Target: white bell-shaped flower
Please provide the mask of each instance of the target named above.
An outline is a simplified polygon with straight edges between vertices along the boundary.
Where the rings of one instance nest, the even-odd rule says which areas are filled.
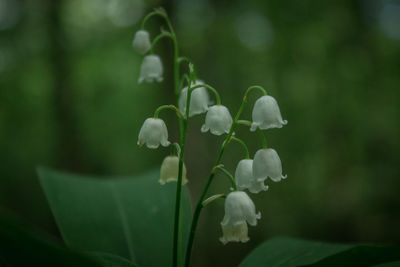
[[[287,176],[282,175],[282,166],[281,161],[277,153],[274,149],[269,148],[267,149],[261,149],[257,151],[254,157],[253,166],[253,176],[259,181],[263,181],[269,177],[275,182],[279,182],[281,179],[285,179]]]
[[[221,223],[223,235],[219,240],[224,244],[231,241],[238,242],[245,242],[249,240],[247,233],[247,222],[254,227],[257,223],[257,219],[261,218],[260,212],[256,213],[255,206],[253,202],[245,192],[241,191],[236,191],[229,193],[225,201],[225,215]]]
[[[134,50],[138,53],[143,55],[148,52],[151,48],[151,46],[150,37],[148,32],[144,30],[140,30],[136,32],[132,43]]]
[[[217,135],[221,135],[224,133],[229,133],[233,120],[229,111],[225,106],[221,105],[215,105],[210,107],[206,115],[205,122],[202,127],[201,130],[203,132],[207,132],[209,129],[212,134]]]
[[[191,94],[190,108],[189,113],[189,117],[207,112],[208,108],[208,105],[210,101],[209,98],[208,90],[204,87],[200,87],[195,89],[194,89]],[[179,109],[182,114],[186,114],[186,105],[188,88],[186,85],[181,91],[179,99]],[[199,85],[204,84],[204,82],[200,80],[196,80],[194,84],[190,85],[193,87]]]
[[[166,183],[176,181],[178,180],[179,164],[179,158],[176,156],[167,156],[163,161],[161,165],[160,174],[160,181],[159,179],[160,184],[164,185]],[[182,185],[187,183],[186,170],[185,164],[183,164],[182,175]]]
[[[259,181],[253,177],[253,160],[251,159],[242,159],[238,164],[236,168],[235,175],[235,181],[239,190],[242,190],[247,189],[252,193],[259,193],[259,192],[268,190],[268,186],[264,186],[264,181]]]
[[[160,57],[157,55],[152,55],[154,54],[150,55],[144,56],[141,66],[139,81],[139,83],[144,82],[142,81],[151,82],[156,81],[160,83],[163,79],[162,75],[163,73],[163,68]]]
[[[154,149],[158,148],[160,144],[165,147],[170,145],[170,142],[168,140],[168,131],[164,121],[158,118],[147,118],[141,128],[139,133],[138,140],[137,144],[141,146],[145,143],[148,148]]]
[[[254,131],[258,128],[264,130],[272,128],[282,128],[282,126],[287,124],[287,121],[282,119],[279,107],[277,101],[272,96],[266,95],[259,98],[255,103],[252,113],[252,118],[253,122],[252,122],[250,130]]]
[[[222,226],[222,229],[223,235],[220,239],[220,240],[224,245],[228,243],[229,242],[240,242],[244,243],[248,241],[249,241],[247,223],[243,223],[238,225],[230,225]]]

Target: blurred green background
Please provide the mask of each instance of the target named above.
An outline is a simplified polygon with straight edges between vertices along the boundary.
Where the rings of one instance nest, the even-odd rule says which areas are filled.
[[[162,41],[155,51],[162,56],[165,69],[165,80],[159,84],[137,84],[141,57],[132,51],[131,42],[142,17],[154,7],[162,6],[166,8],[175,26],[182,55],[193,59],[199,78],[219,90],[224,104],[235,114],[241,102],[243,93],[249,85],[262,85],[278,100],[283,117],[289,121],[286,127],[266,131],[269,145],[280,154],[287,180],[269,185],[269,191],[251,196],[262,216],[259,226],[249,228],[250,243],[222,245],[217,239],[221,235],[220,222],[223,216],[223,201],[209,206],[202,215],[194,250],[194,266],[235,266],[252,249],[270,236],[281,235],[340,242],[400,242],[399,152],[400,148],[400,1],[320,1],[316,0],[298,1],[261,0],[237,1],[178,0],[172,1],[147,0],[0,0],[0,207],[38,231],[60,237],[34,169],[42,165],[72,172],[101,175],[134,175],[160,165],[170,148],[151,150],[136,145],[138,132],[142,123],[159,105],[174,103],[170,40]],[[220,145],[223,138],[199,132],[205,116],[197,116],[190,122],[186,154],[189,185],[193,200],[197,199],[217,156],[216,146]],[[232,145],[227,150],[223,160],[226,168],[234,172],[235,165],[244,156],[240,146]],[[258,136],[240,127],[235,133],[247,142],[252,154],[261,146]],[[173,115],[167,112],[161,115],[167,122],[171,139],[177,140],[177,123]],[[211,193],[229,192],[226,178],[216,179]],[[148,25],[152,36],[158,33],[161,20],[154,19]],[[242,118],[250,119],[252,104],[259,95],[253,94]]]

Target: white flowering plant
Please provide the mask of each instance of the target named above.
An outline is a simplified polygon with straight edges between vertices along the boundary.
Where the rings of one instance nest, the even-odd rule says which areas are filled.
[[[222,233],[220,240],[223,244],[230,242],[245,242],[249,241],[247,224],[254,226],[261,217],[260,212],[256,213],[255,205],[245,190],[251,193],[259,193],[268,189],[264,182],[269,177],[273,182],[278,182],[287,177],[282,174],[282,168],[280,158],[275,150],[267,147],[262,130],[273,128],[280,128],[288,122],[282,118],[277,101],[261,86],[250,86],[244,93],[244,97],[236,115],[232,118],[231,113],[227,107],[221,104],[221,99],[217,90],[203,81],[196,78],[197,74],[194,65],[187,57],[180,57],[178,43],[174,30],[166,13],[163,9],[158,9],[144,17],[141,29],[134,35],[133,47],[140,54],[145,54],[142,62],[139,82],[159,82],[163,80],[162,73],[163,67],[159,56],[153,53],[155,46],[160,39],[166,37],[172,40],[174,47],[173,67],[174,73],[174,91],[177,101],[176,105],[171,104],[161,106],[155,110],[154,116],[145,120],[139,132],[138,145],[146,144],[148,148],[155,149],[160,145],[167,146],[171,143],[168,139],[168,131],[166,125],[158,116],[162,110],[170,109],[175,112],[179,121],[179,141],[172,144],[176,147],[176,154],[171,150],[173,154],[166,157],[161,165],[160,178],[160,184],[173,181],[177,181],[176,190],[173,240],[173,266],[177,266],[179,262],[179,247],[178,242],[180,234],[180,214],[182,186],[187,183],[186,172],[186,167],[184,163],[186,135],[190,118],[196,115],[205,114],[205,122],[200,130],[204,133],[209,132],[224,139],[218,153],[218,157],[213,167],[210,171],[210,175],[197,202],[192,221],[184,259],[186,267],[190,265],[192,248],[200,215],[203,208],[216,199],[225,198],[225,215],[221,223]],[[246,158],[239,161],[234,176],[222,165],[222,158],[225,148],[234,140],[243,146]],[[233,133],[238,125],[243,125],[253,131],[257,131],[261,134],[263,147],[257,151],[252,161],[246,143]],[[230,180],[233,191],[215,195],[207,198],[208,192],[217,171],[224,173]],[[160,34],[155,37],[152,44],[149,39],[150,34],[145,30],[146,22],[155,15],[164,18],[169,30],[162,30]],[[252,114],[252,121],[244,120],[240,118],[247,102],[248,96],[251,91],[259,91],[262,95],[255,103]],[[188,73],[180,74],[180,64],[189,64]],[[211,105],[209,92],[215,96],[216,104]]]
[[[213,240],[223,245],[233,242],[247,243],[252,236],[248,231],[248,225],[255,227],[261,218],[262,206],[252,200],[253,194],[265,194],[272,184],[286,179],[278,153],[274,148],[268,147],[264,133],[272,128],[281,128],[288,123],[282,118],[278,102],[262,86],[254,85],[244,90],[242,101],[235,114],[222,104],[218,90],[199,78],[194,64],[186,57],[181,57],[176,35],[169,18],[163,9],[159,8],[144,17],[141,28],[135,33],[132,44],[134,50],[143,57],[138,80],[138,84],[164,81],[164,68],[169,68],[155,52],[155,48],[161,39],[170,39],[173,44],[173,74],[175,103],[156,107],[152,116],[144,119],[138,134],[137,144],[145,149],[161,149],[166,146],[169,150],[157,170],[138,175],[134,178],[114,177],[110,179],[88,177],[60,172],[43,168],[38,169],[40,181],[61,234],[68,248],[83,253],[71,256],[65,264],[50,264],[46,257],[39,257],[39,261],[34,261],[28,266],[107,266],[120,267],[151,266],[189,266],[193,263],[192,252],[200,216],[205,207],[217,200],[224,201],[224,215],[221,219],[221,238]],[[400,260],[400,248],[387,248],[357,245],[333,244],[279,237],[269,239],[254,250],[241,262],[240,267],[257,266],[368,266],[393,260]],[[189,122],[193,116],[204,116],[204,123],[198,131],[218,136],[222,141],[216,152],[217,158],[213,165],[192,211],[189,194],[185,187],[190,183],[192,171],[190,166],[185,166],[185,147]],[[243,146],[244,156],[237,159],[236,169],[231,171],[224,167],[223,154],[232,141]],[[251,132],[257,131],[261,145],[252,158],[246,143],[235,131],[239,127],[245,127]],[[159,115],[163,110],[172,110],[178,119],[177,140],[171,140],[168,134],[172,130]],[[228,178],[230,186],[218,194],[210,195],[209,190],[218,171]],[[152,17],[160,17],[167,27],[152,39],[145,25]],[[253,105],[251,120],[242,119],[242,113],[248,103],[249,93],[256,93],[259,97]],[[0,266],[3,259],[9,259],[8,249],[13,247],[6,242],[5,249],[0,249]],[[57,258],[68,255],[57,248],[51,251]],[[188,69],[187,73],[181,73],[180,69]],[[187,64],[188,68],[181,68],[181,64]]]

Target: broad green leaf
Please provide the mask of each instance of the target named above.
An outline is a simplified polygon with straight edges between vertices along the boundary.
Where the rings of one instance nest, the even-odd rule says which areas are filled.
[[[87,254],[89,255],[93,258],[103,263],[103,267],[138,267],[134,263],[119,256],[113,254],[98,252],[91,252]]]
[[[311,266],[319,267],[332,266],[330,267],[339,266],[370,266],[378,264],[400,260],[400,248],[393,246],[364,245],[359,245],[339,253],[326,258]]]
[[[400,260],[400,248],[392,246],[357,245],[337,244],[295,239],[282,237],[277,237],[266,241],[250,253],[240,265],[240,267],[245,267],[250,266],[254,267],[261,266],[277,267],[312,266],[325,266],[371,266],[377,264],[396,260]]]
[[[176,183],[172,183],[162,186],[158,183],[159,171],[152,171],[136,177],[112,178],[105,178],[87,177],[53,171],[46,169],[38,169],[40,181],[48,200],[56,221],[64,240],[68,247],[88,252],[94,251],[115,254],[130,260],[141,266],[166,266],[171,264],[174,207]],[[190,216],[190,202],[187,190],[183,190],[182,222],[183,240],[187,239]]]
[[[278,267],[287,267],[312,264],[315,263],[324,258],[346,250],[352,247],[351,245],[333,244],[311,241],[295,239],[283,237],[279,237],[275,238],[271,238],[259,246],[248,255],[240,265],[240,267],[255,267],[259,266]]]
[[[376,265],[373,266],[375,267],[399,267],[400,265],[400,261],[396,261],[392,262],[389,262]]]
[[[6,218],[0,214],[0,266],[10,267],[19,266],[47,266],[68,267],[72,266],[81,267],[108,267],[100,263],[102,262],[90,258],[86,255],[71,251],[50,240],[46,239],[30,230],[21,226],[16,222]]]

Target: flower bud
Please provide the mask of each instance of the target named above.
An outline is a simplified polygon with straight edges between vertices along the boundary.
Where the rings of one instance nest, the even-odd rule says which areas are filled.
[[[259,212],[256,214],[255,206],[252,200],[248,196],[245,192],[241,191],[236,191],[229,193],[225,201],[225,215],[221,223],[223,233],[223,237],[220,238],[220,241],[224,244],[231,241],[238,242],[245,242],[249,240],[247,233],[247,222],[254,227],[257,223],[257,219],[261,219],[261,215]]]
[[[160,144],[165,147],[170,145],[170,142],[168,140],[168,133],[167,128],[163,120],[156,118],[147,118],[143,124],[140,130],[137,144],[141,147],[144,143],[149,148],[154,149],[158,148]]]
[[[142,81],[151,82],[156,81],[160,83],[163,79],[162,75],[163,73],[163,68],[160,57],[157,55],[148,55],[143,58],[143,59],[140,72],[139,83],[144,82]]]
[[[282,175],[282,168],[281,161],[277,153],[274,149],[268,148],[270,149],[261,149],[257,151],[254,157],[253,166],[253,174],[254,178],[258,181],[263,181],[269,177],[275,182],[279,182],[281,179],[285,179],[287,176]]]
[[[253,122],[252,122],[250,130],[254,131],[258,128],[265,130],[271,128],[282,128],[282,126],[287,124],[287,121],[282,119],[279,107],[276,100],[272,96],[266,95],[259,98],[255,103],[252,113],[252,118]]]
[[[241,190],[247,189],[252,193],[259,193],[259,192],[268,190],[268,186],[264,186],[264,181],[258,181],[254,178],[253,173],[253,160],[251,159],[242,159],[238,164],[235,173],[235,179],[238,189]]]
[[[201,87],[194,89],[191,94],[190,108],[189,113],[189,117],[207,112],[209,101],[210,103],[208,92],[206,88],[204,87]],[[181,93],[179,99],[179,109],[182,114],[185,114],[186,110],[186,106],[187,96],[188,87],[186,85],[181,91]],[[194,84],[191,85],[191,87],[198,85],[204,84],[204,82],[200,80],[196,80]]]
[[[136,32],[132,43],[134,50],[138,53],[143,55],[148,52],[151,48],[151,44],[149,34],[147,31],[143,30],[140,30]]]
[[[201,129],[202,132],[207,132],[209,129],[212,134],[217,135],[221,135],[224,133],[229,133],[229,131],[231,127],[233,121],[228,109],[225,106],[221,105],[215,105],[210,107],[207,113],[205,120],[205,125],[204,123]]]
[[[176,156],[167,156],[163,161],[161,165],[160,174],[160,181],[159,179],[160,184],[164,185],[166,183],[179,180],[178,179],[179,165],[179,158]],[[187,183],[186,170],[185,164],[183,164],[182,173],[182,185]]]

